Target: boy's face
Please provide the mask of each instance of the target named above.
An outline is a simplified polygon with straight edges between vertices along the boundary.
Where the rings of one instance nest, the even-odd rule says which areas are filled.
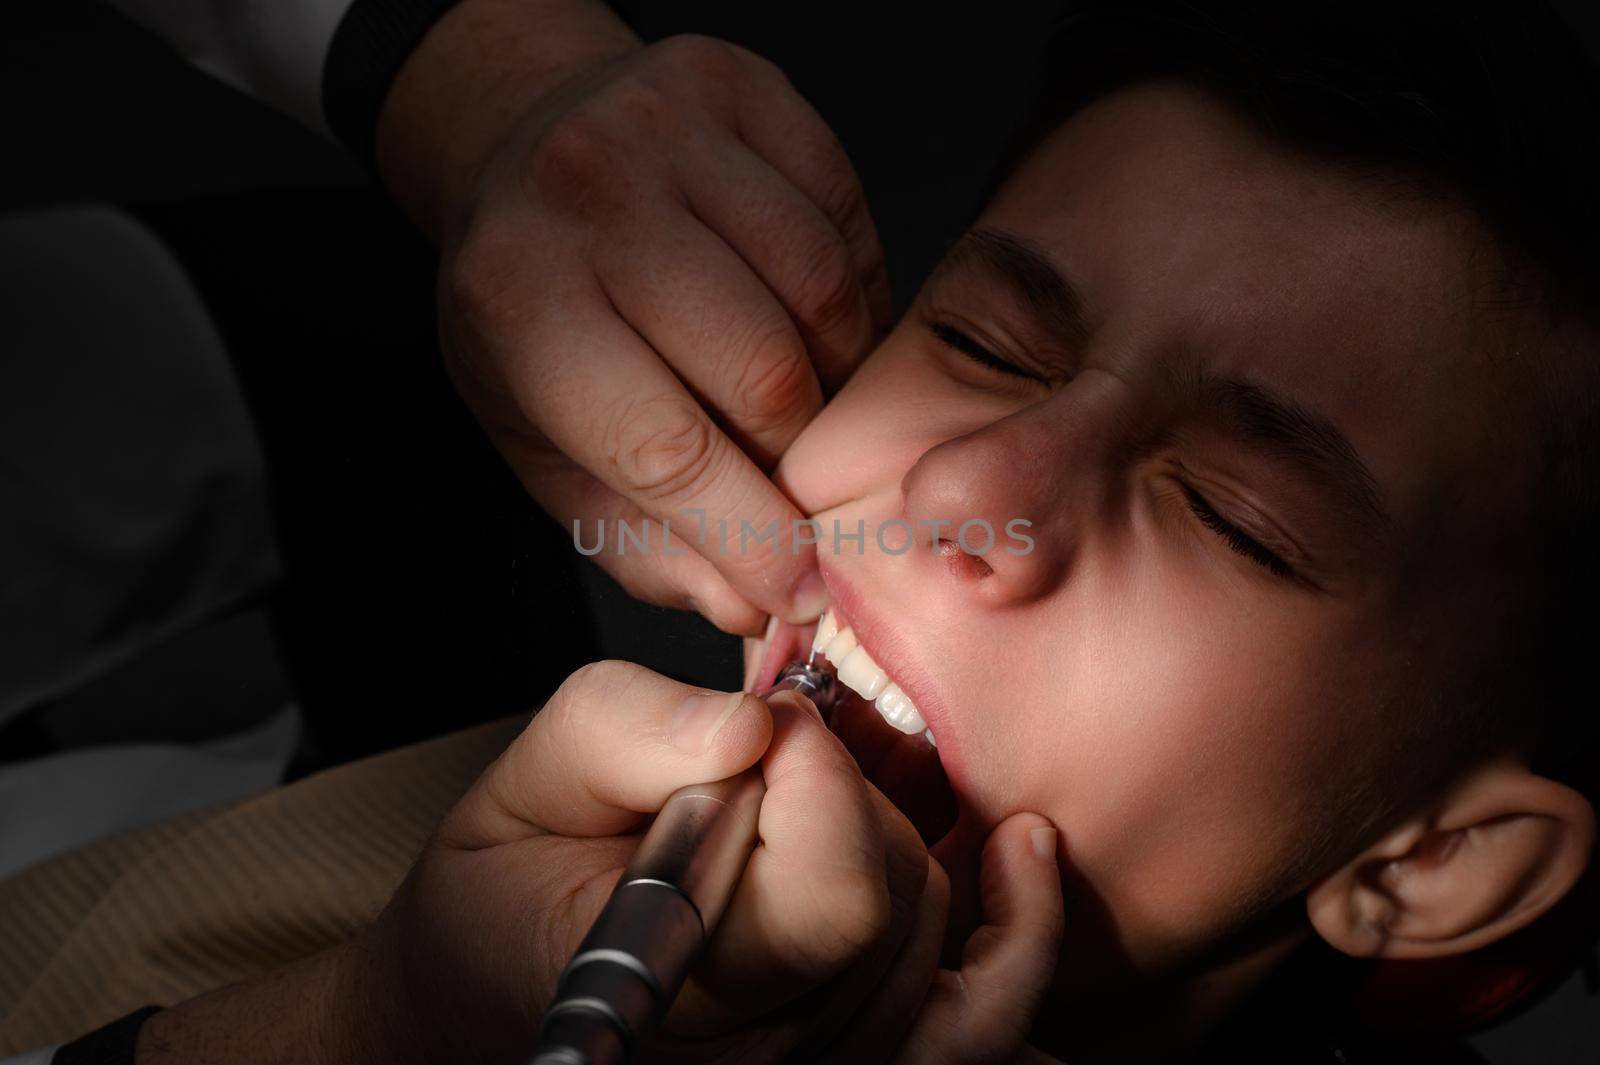
[[[1428,707],[1470,672],[1519,577],[1504,545],[1521,527],[1524,402],[1507,391],[1494,355],[1509,344],[1510,317],[1485,310],[1486,243],[1466,217],[1382,174],[1349,174],[1280,149],[1201,91],[1152,84],[1113,94],[1062,125],[1013,177],[924,289],[915,307],[782,459],[775,479],[823,525],[822,567],[844,621],[925,717],[960,803],[961,821],[939,850],[963,899],[985,832],[1014,811],[1039,811],[1060,827],[1069,880],[1066,967],[1103,974],[1109,964],[1159,973],[1300,890],[1350,851],[1432,757]],[[982,560],[934,541],[929,520],[988,522],[998,539]],[[912,523],[918,540],[904,555],[880,551],[873,531],[890,518]],[[833,519],[848,533],[865,521],[865,550],[831,540]],[[1025,518],[1032,552],[1005,530]],[[884,542],[898,549],[904,530],[891,525]],[[855,699],[841,713],[874,714]]]

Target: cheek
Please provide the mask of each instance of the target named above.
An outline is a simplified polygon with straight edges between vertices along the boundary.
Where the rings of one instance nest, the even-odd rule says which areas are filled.
[[[1049,657],[1036,650],[1032,660],[1049,663],[1033,717],[994,774],[1010,776],[1008,804],[1042,809],[1061,826],[1075,870],[1137,961],[1156,966],[1227,927],[1261,900],[1283,890],[1283,879],[1330,812],[1307,797],[1331,790],[1317,784],[1333,775],[1339,689],[1325,614],[1300,601],[1217,587],[1218,573],[1170,557],[1084,559],[1077,584],[1053,608],[1058,615],[1039,629],[1074,634]]]

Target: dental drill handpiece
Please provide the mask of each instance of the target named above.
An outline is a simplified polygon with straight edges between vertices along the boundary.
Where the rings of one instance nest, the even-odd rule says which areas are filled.
[[[758,765],[731,778],[679,789],[666,800],[590,930],[560,977],[555,998],[541,1018],[539,1037],[526,1065],[614,1065],[630,1060],[645,1037],[659,1025],[682,986],[693,963],[713,933],[755,847],[760,806],[766,790]],[[814,660],[789,664],[760,696],[765,699],[788,689],[807,695],[827,719],[835,693],[834,675]]]

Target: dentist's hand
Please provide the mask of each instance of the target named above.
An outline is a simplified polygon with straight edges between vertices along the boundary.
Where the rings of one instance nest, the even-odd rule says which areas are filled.
[[[697,609],[725,631],[757,634],[770,613],[798,622],[813,618],[823,602],[812,549],[789,550],[797,511],[765,474],[888,324],[889,302],[881,249],[854,170],[830,130],[772,64],[735,46],[707,38],[679,37],[644,47],[598,0],[466,0],[441,20],[403,69],[385,105],[378,132],[379,169],[399,201],[441,244],[440,324],[448,367],[464,398],[531,495],[592,547],[602,521],[611,535],[596,560],[633,593],[656,603]],[[652,522],[651,550],[617,551],[615,521]],[[739,549],[743,521],[757,534],[776,521],[780,546]],[[672,523],[671,552],[661,547],[662,522]],[[719,528],[726,522],[729,547],[719,551]]]
[[[884,977],[907,942],[939,939],[945,923],[944,883],[910,824],[863,780],[850,757],[804,699],[787,692],[767,704],[750,695],[702,692],[627,663],[606,662],[578,671],[450,813],[386,911],[362,942],[355,981],[372,1019],[372,1061],[514,1061],[529,1048],[562,969],[598,913],[637,842],[643,818],[682,785],[729,776],[759,760],[768,788],[760,815],[760,841],[710,947],[645,1060],[768,1062],[830,1042],[868,997],[901,1018],[913,1015],[923,987]]]
[[[908,821],[862,778],[853,760],[805,699],[787,692],[765,703],[747,694],[704,693],[627,663],[605,662],[579,670],[448,814],[377,922],[349,943],[252,982],[223,989],[157,1013],[139,1034],[139,1060],[153,1065],[204,1060],[232,1065],[517,1062],[530,1046],[566,962],[591,925],[636,846],[641,822],[681,785],[730,776],[759,761],[768,787],[759,818],[760,841],[704,957],[641,1060],[674,1062],[881,1061],[943,1065],[1048,1061],[1023,1044],[1053,974],[1063,918],[1053,831],[1035,814],[1016,814],[993,832],[982,857],[982,926],[967,942],[960,972],[937,969],[949,904],[949,882]]]

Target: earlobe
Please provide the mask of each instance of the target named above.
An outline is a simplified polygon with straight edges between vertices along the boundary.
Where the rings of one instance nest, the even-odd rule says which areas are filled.
[[[1394,828],[1360,854],[1311,888],[1306,911],[1315,930],[1334,948],[1357,957],[1428,959],[1462,953],[1482,947],[1532,923],[1571,890],[1587,867],[1595,841],[1595,814],[1589,802],[1575,790],[1531,771],[1526,764],[1508,757],[1478,767],[1425,809]]]

